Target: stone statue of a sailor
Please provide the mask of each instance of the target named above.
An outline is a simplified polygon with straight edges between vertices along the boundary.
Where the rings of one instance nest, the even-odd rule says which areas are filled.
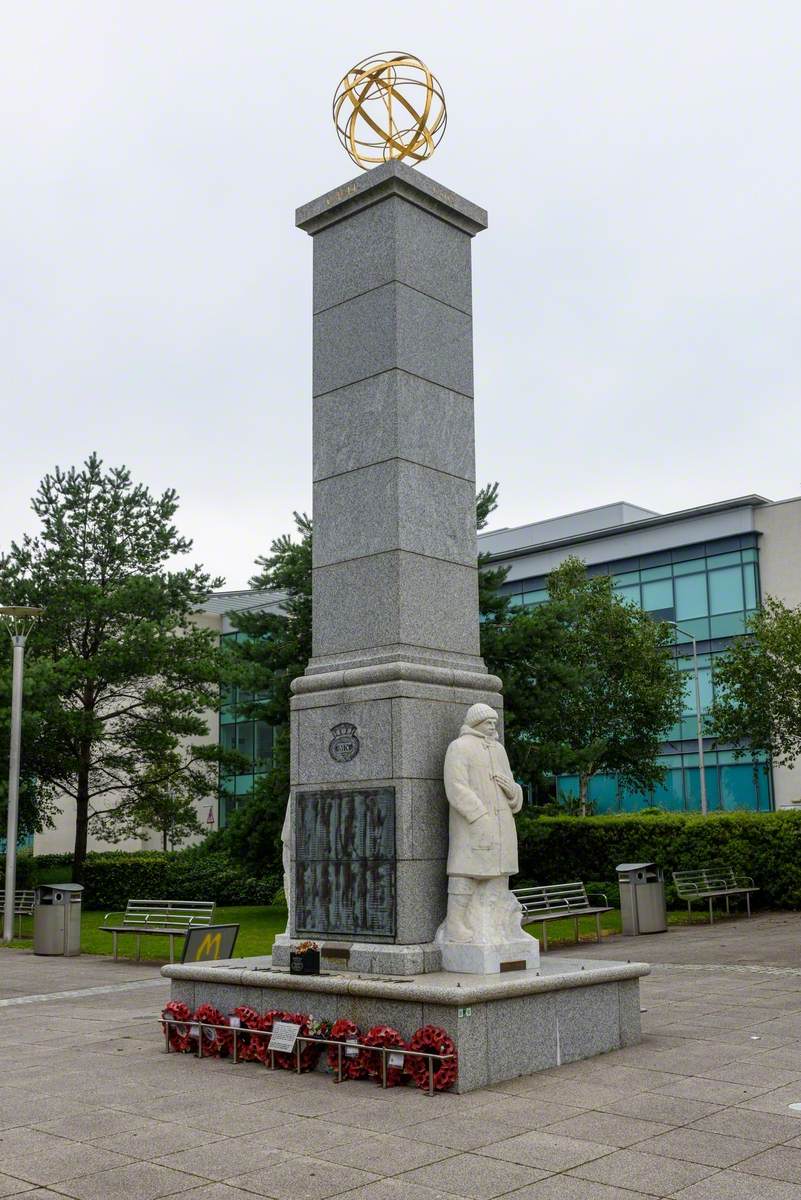
[[[443,967],[447,970],[481,973],[499,972],[501,961],[528,967],[539,964],[539,943],[521,928],[521,906],[509,889],[509,876],[518,873],[517,833],[513,815],[523,806],[522,788],[514,780],[505,749],[497,739],[498,714],[487,704],[477,703],[468,710],[458,738],[449,745],[444,764],[444,784],[449,807],[448,913],[435,938],[443,952]]]

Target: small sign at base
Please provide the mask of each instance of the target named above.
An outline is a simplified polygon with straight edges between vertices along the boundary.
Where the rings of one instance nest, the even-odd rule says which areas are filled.
[[[268,1045],[269,1051],[291,1052],[294,1048],[301,1026],[295,1023],[280,1021],[276,1021],[273,1027]]]

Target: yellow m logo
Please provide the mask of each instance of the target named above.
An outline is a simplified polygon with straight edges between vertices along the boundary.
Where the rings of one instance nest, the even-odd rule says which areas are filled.
[[[202,961],[208,959],[219,959],[221,955],[221,949],[222,935],[220,931],[213,934],[207,934],[201,943],[196,953],[194,961]]]

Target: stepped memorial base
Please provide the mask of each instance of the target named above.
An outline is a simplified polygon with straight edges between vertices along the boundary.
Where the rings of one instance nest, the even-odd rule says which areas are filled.
[[[641,1037],[639,979],[651,971],[647,964],[559,958],[543,961],[536,970],[509,971],[491,976],[448,972],[376,977],[349,971],[326,971],[318,976],[291,975],[285,970],[273,969],[270,956],[197,964],[170,964],[161,973],[171,980],[171,998],[195,1008],[207,1002],[226,1014],[245,1004],[261,1012],[271,1008],[310,1013],[324,1021],[350,1017],[364,1032],[378,1023],[393,1026],[407,1039],[426,1023],[443,1027],[456,1043],[460,1069],[455,1091],[465,1092],[637,1043]]]

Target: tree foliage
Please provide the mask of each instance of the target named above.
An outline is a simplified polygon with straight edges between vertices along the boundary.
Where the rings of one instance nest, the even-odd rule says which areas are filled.
[[[645,789],[660,781],[664,773],[657,760],[663,733],[680,715],[682,687],[673,659],[670,629],[618,599],[606,577],[589,578],[582,562],[570,558],[549,577],[549,602],[529,611],[513,607],[501,589],[508,569],[490,567],[483,555],[479,559],[479,602],[481,621],[481,651],[489,671],[504,680],[505,738],[515,776],[528,781],[559,773],[579,774],[585,811],[589,778],[600,772],[616,772],[626,784]],[[258,780],[251,800],[232,816],[228,827],[220,836],[230,852],[253,869],[274,865],[280,856],[280,832],[289,790],[289,708],[291,680],[302,674],[311,655],[312,526],[308,516],[295,514],[295,535],[274,540],[250,586],[272,592],[283,601],[281,611],[230,614],[234,626],[247,636],[230,647],[227,668],[229,679],[254,698],[238,705],[240,715],[268,721],[275,729],[273,768]],[[498,483],[483,487],[476,495],[476,528],[484,529],[498,502]]]
[[[598,773],[615,773],[625,785],[644,791],[654,786],[665,774],[657,759],[665,730],[680,718],[682,687],[673,657],[671,628],[617,597],[609,576],[588,577],[583,561],[568,557],[548,578],[548,601],[528,610],[519,609],[495,630],[485,652],[489,666],[504,678],[506,743],[516,776],[531,781],[546,775],[573,774],[579,776],[580,812],[587,813],[589,780]]]
[[[750,619],[748,631],[751,636],[734,640],[723,653],[714,657],[715,699],[713,709],[707,723],[707,731],[722,742],[735,743],[735,756],[751,757],[755,751],[769,755],[777,764],[792,768],[801,753],[801,607],[789,607],[779,599],[767,597],[761,610]]]
[[[191,550],[191,541],[180,535],[172,521],[179,503],[172,488],[155,497],[123,467],[105,468],[95,453],[79,468],[57,469],[43,479],[31,505],[42,526],[39,533],[16,542],[0,558],[0,593],[7,603],[40,605],[45,611],[30,639],[27,660],[27,726],[23,731],[23,772],[28,794],[27,824],[44,820],[56,794],[72,797],[76,803],[75,878],[80,878],[90,828],[128,822],[161,791],[198,799],[209,795],[216,783],[217,747],[202,742],[209,734],[207,713],[218,706],[220,662],[215,635],[193,622],[193,615],[217,581],[198,566],[172,570],[167,564]]]
[[[273,749],[271,769],[258,777],[250,800],[232,815],[220,839],[234,858],[257,872],[274,867],[280,858],[280,836],[289,790],[289,712],[292,680],[304,673],[312,652],[312,522],[306,514],[294,513],[295,535],[283,535],[272,542],[269,553],[255,561],[259,569],[250,581],[250,587],[271,592],[281,603],[281,612],[254,610],[230,614],[231,623],[244,637],[227,648],[225,672],[228,681],[253,699],[238,703],[237,710],[240,716],[268,722],[273,728]]]
[[[197,801],[203,798],[194,787],[185,785],[180,766],[180,753],[175,750],[165,751],[156,767],[144,769],[139,777],[135,779],[116,807],[96,814],[93,831],[100,839],[113,843],[129,838],[146,839],[154,830],[160,835],[163,851],[175,849],[192,836],[206,832],[198,817]],[[169,773],[172,783],[163,782]]]

